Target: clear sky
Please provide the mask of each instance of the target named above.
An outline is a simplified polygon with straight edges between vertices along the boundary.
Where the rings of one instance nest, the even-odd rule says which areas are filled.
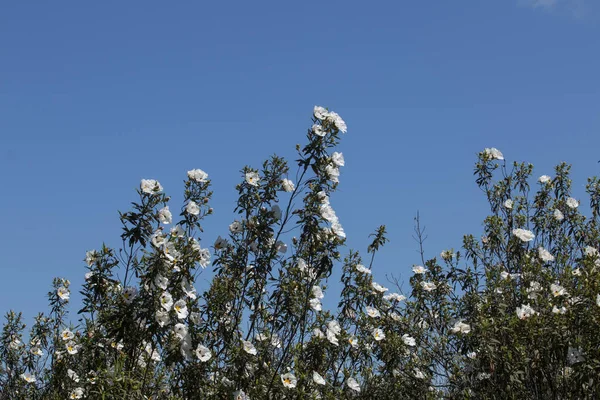
[[[212,244],[232,220],[236,182],[245,163],[256,166],[272,153],[294,157],[294,144],[303,142],[314,104],[330,107],[346,120],[349,129],[340,147],[346,157],[339,192],[331,200],[349,237],[349,247],[366,250],[367,235],[379,224],[387,224],[391,243],[382,253],[374,270],[376,279],[385,284],[385,274],[394,274],[407,282],[411,266],[419,261],[412,235],[413,217],[419,209],[430,236],[425,248],[429,258],[450,247],[460,248],[463,233],[480,234],[487,205],[472,176],[476,154],[485,147],[498,147],[508,160],[529,161],[536,165],[536,176],[553,173],[553,165],[563,160],[573,164],[575,196],[584,200],[585,177],[599,173],[600,145],[600,5],[594,0],[347,1],[197,2],[117,1],[4,2],[0,7],[0,221],[0,313],[12,308],[24,311],[27,318],[47,308],[45,298],[53,276],[70,278],[76,290],[83,280],[85,250],[119,244],[118,210],[126,211],[141,178],[157,178],[174,200],[180,199],[186,170],[204,168],[213,180],[215,214],[207,223],[204,245]]]

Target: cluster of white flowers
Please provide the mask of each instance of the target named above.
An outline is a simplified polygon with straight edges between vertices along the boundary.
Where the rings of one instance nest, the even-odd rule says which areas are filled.
[[[322,309],[321,299],[323,299],[324,295],[320,286],[313,286],[312,288],[312,292],[313,298],[310,299],[309,303],[311,308],[316,311],[321,311]]]
[[[315,106],[313,112],[316,119],[322,122],[326,122],[332,124],[338,130],[343,133],[347,133],[347,128],[346,124],[342,118],[336,113],[332,111],[329,111],[323,107],[319,106]],[[313,132],[319,136],[325,136],[325,131],[324,133],[323,127],[315,128],[315,126],[320,126],[316,124],[313,128]]]
[[[504,160],[504,156],[503,155],[498,149],[494,148],[486,148],[485,147],[484,152],[490,159],[495,160]]]
[[[525,304],[520,307],[517,307],[516,310],[517,317],[522,320],[530,317],[535,315],[536,311],[528,304]]]
[[[329,198],[325,192],[321,192],[318,194],[321,202],[320,211],[321,216],[331,224],[331,229],[333,233],[342,238],[346,238],[346,235],[333,208],[330,206]]]

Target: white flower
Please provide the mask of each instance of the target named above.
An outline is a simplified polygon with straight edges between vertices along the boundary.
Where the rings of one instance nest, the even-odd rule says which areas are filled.
[[[436,289],[437,287],[437,285],[435,283],[431,282],[420,282],[420,284],[423,289],[424,290],[430,292]]]
[[[199,215],[200,211],[200,207],[193,201],[191,201],[186,205],[185,209],[187,213],[195,216]]]
[[[67,376],[71,379],[76,382],[79,382],[80,379],[76,372],[70,369],[67,369]]]
[[[356,380],[354,378],[350,377],[346,382],[346,386],[352,390],[358,392],[360,392],[360,386]]]
[[[243,350],[247,353],[252,355],[256,355],[257,354],[257,350],[251,342],[243,340],[242,342],[243,346]]]
[[[245,393],[243,390],[237,390],[233,395],[233,399],[236,400],[250,400],[250,399]],[[224,379],[227,379],[225,376]]]
[[[159,310],[157,310],[155,315],[155,319],[161,328],[162,327],[169,323],[169,316],[167,311]]]
[[[177,337],[181,340],[185,340],[188,335],[188,328],[185,324],[181,323],[177,323],[174,327],[174,332]]]
[[[388,288],[384,287],[381,285],[373,281],[371,285],[374,290],[378,292],[383,293],[389,290]]]
[[[571,197],[569,197],[566,201],[567,206],[572,209],[576,209],[579,205],[579,203],[575,198]]]
[[[43,352],[40,347],[36,346],[32,346],[30,350],[31,354],[38,356],[42,356],[43,354]]]
[[[75,334],[68,329],[62,330],[61,337],[63,341],[67,341],[73,339],[75,335],[73,335]]]
[[[477,357],[477,353],[473,351],[474,352],[470,352],[465,355],[470,359],[475,359]]]
[[[188,315],[189,314],[186,303],[183,299],[181,299],[174,303],[174,309],[179,319],[185,319]]]
[[[149,194],[153,194],[161,192],[163,189],[159,182],[153,179],[142,179],[140,185],[142,192]]]
[[[317,118],[319,120],[324,120],[327,116],[329,114],[327,110],[324,107],[318,106],[315,105],[314,108],[313,113],[316,119]]]
[[[532,241],[535,237],[535,235],[531,231],[519,228],[512,230],[513,235],[517,236],[521,241],[526,242]]]
[[[72,340],[68,342],[67,342],[65,346],[66,346],[67,352],[72,355],[76,354],[78,353],[79,345],[78,345]]]
[[[549,251],[544,248],[540,246],[538,249],[538,254],[540,258],[541,259],[545,262],[551,262],[555,260],[555,258]]]
[[[516,313],[519,319],[525,319],[532,316],[536,314],[535,310],[528,304],[525,304],[520,307],[516,307]]]
[[[585,255],[591,257],[596,257],[599,255],[599,251],[595,248],[591,246],[586,246],[586,247],[584,250]]]
[[[315,371],[313,371],[313,373],[312,378],[315,383],[319,385],[325,385],[326,383],[325,379],[318,373]]]
[[[320,286],[316,286],[316,285],[312,287],[312,293],[315,298],[319,299],[323,299],[324,297],[324,295]]]
[[[325,335],[320,329],[316,328],[314,329],[313,330],[313,336],[317,338],[321,339],[325,338]]]
[[[556,306],[553,306],[552,313],[557,314],[565,314],[567,311],[566,307],[557,308]]]
[[[323,126],[316,124],[314,124],[311,129],[314,134],[318,136],[323,137],[325,136],[327,132],[323,129]]]
[[[378,318],[381,316],[380,311],[373,307],[367,306],[366,309],[367,315],[368,315],[373,318]]]
[[[158,215],[159,221],[163,224],[168,224],[172,223],[172,214],[170,211],[168,206],[163,207],[160,211],[159,209]]]
[[[169,282],[169,280],[161,275],[157,275],[154,280],[154,285],[159,288],[161,289],[166,290]]]
[[[416,378],[419,379],[425,379],[425,376],[423,372],[417,368],[414,368],[414,373]]]
[[[560,222],[561,221],[564,219],[564,215],[560,210],[556,209],[554,211],[554,218],[558,221]]]
[[[337,167],[341,167],[345,165],[345,161],[342,153],[340,152],[334,152],[331,158],[333,162]]]
[[[389,301],[402,301],[406,299],[406,296],[396,293],[390,293],[383,296],[384,300]]]
[[[294,191],[295,187],[294,183],[290,180],[288,179],[283,179],[282,182],[282,187],[285,192],[292,192]]]
[[[328,121],[333,122],[335,126],[340,132],[345,133],[347,132],[347,128],[346,124],[342,118],[336,113],[332,111],[328,113],[327,117],[326,117]]]
[[[335,183],[339,183],[339,179],[340,171],[338,167],[330,165],[327,165],[325,169],[327,175],[331,181]]]
[[[252,172],[247,172],[245,175],[245,179],[248,184],[252,186],[259,186],[260,181],[260,177],[258,173],[256,172],[254,172],[250,171]]]
[[[364,274],[371,274],[371,270],[365,267],[365,266],[361,264],[357,264],[356,266],[356,270]]]
[[[385,334],[383,330],[379,328],[377,328],[373,330],[372,334],[374,338],[376,341],[380,341],[384,339],[385,338]]]
[[[83,388],[79,387],[71,391],[69,398],[70,399],[80,399],[83,397],[84,393],[84,392]]]
[[[231,233],[236,234],[234,233],[239,233],[243,231],[243,227],[242,223],[236,220],[237,221],[233,221],[233,223],[229,225],[229,229]]]
[[[123,297],[126,303],[130,304],[137,295],[137,288],[129,286],[124,289],[123,293]]]
[[[20,377],[28,383],[34,383],[36,382],[36,378],[35,375],[27,372],[20,375]]]
[[[358,348],[358,339],[354,336],[350,336],[348,339],[348,343],[354,348]]]
[[[565,288],[557,284],[551,284],[550,288],[551,292],[555,298],[556,297],[566,295],[568,294]]]
[[[62,286],[57,289],[57,294],[59,298],[65,301],[68,301],[70,298],[70,293],[68,289],[63,286]]]
[[[504,207],[508,209],[512,209],[513,208],[513,204],[514,204],[512,199],[507,199],[504,203]]]
[[[172,297],[169,292],[163,292],[161,296],[160,297],[160,303],[163,308],[167,311],[170,311],[173,305],[173,301]]]
[[[209,360],[212,356],[212,354],[210,350],[206,347],[201,344],[198,344],[197,348],[195,351],[197,357],[201,362],[205,362]]]
[[[504,156],[503,155],[498,149],[494,148],[485,148],[484,151],[491,159],[504,160]]]
[[[407,334],[403,334],[402,339],[405,344],[412,347],[416,346],[416,342],[415,338],[412,337]]]
[[[580,268],[576,268],[572,270],[572,275],[575,276],[579,276],[581,275],[581,271]]]
[[[547,175],[543,175],[539,177],[538,180],[541,183],[547,183],[551,181],[551,177]]]
[[[92,266],[95,262],[98,256],[96,250],[90,250],[86,252],[86,260],[85,260],[88,266]]]
[[[461,321],[457,321],[451,330],[454,333],[461,333],[466,334],[470,333],[471,329],[470,325],[465,323]]]
[[[289,373],[283,374],[282,373],[281,378],[283,385],[287,388],[295,388],[297,384],[297,380],[295,376],[291,373],[287,372]]]
[[[188,178],[197,182],[202,183],[200,182],[205,182],[208,178],[208,174],[202,170],[200,169],[194,169],[187,172]]]
[[[227,242],[225,239],[220,236],[217,236],[219,237],[215,240],[214,247],[217,250],[224,248],[227,244]]]
[[[413,266],[412,271],[416,274],[423,274],[427,272],[427,269],[420,265],[415,265],[417,266]]]
[[[596,298],[596,302],[599,307],[600,307],[600,294],[598,294]]]
[[[320,311],[322,310],[322,306],[321,301],[317,298],[312,298],[309,302],[311,308],[316,311]]]

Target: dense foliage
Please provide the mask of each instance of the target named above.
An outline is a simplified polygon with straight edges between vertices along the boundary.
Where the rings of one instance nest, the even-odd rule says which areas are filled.
[[[599,246],[600,186],[596,177],[587,182],[591,217],[581,215],[579,201],[571,197],[568,164],[557,165],[554,177],[544,175],[532,183],[533,165],[523,163],[507,165],[497,148],[479,152],[474,174],[490,205],[492,214],[484,220],[484,237],[464,236],[463,251],[445,250],[438,258],[419,260],[410,279],[410,293],[401,294],[401,284],[391,290],[374,281],[371,272],[377,251],[387,242],[384,225],[373,233],[365,258],[353,250],[344,250],[345,233],[330,203],[344,162],[343,154],[334,151],[347,127],[338,114],[316,106],[305,147],[298,146],[297,168],[292,172],[286,160],[274,155],[258,169],[242,168],[235,214],[226,238],[219,237],[210,250],[201,243],[202,223],[212,212],[210,181],[204,170],[190,170],[184,185],[184,204],[174,217],[159,181],[143,179],[131,211],[119,214],[123,228],[121,249],[104,247],[87,252],[83,303],[76,322],[69,320],[66,308],[71,292],[69,280],[56,278],[49,294],[50,312],[38,316],[27,334],[21,313],[8,312],[0,341],[0,399],[436,399],[441,398],[474,399],[569,399],[597,398],[600,391],[600,270]],[[328,295],[340,300],[336,310],[326,310],[321,303],[332,272],[341,277],[342,292]],[[198,293],[194,285],[200,272],[211,265],[215,275],[206,291]],[[422,231],[417,224],[417,237],[422,246]]]

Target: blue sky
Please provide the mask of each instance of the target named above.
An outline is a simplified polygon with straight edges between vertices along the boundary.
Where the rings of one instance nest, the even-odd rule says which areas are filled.
[[[126,211],[141,178],[156,178],[177,201],[187,169],[203,168],[213,179],[215,215],[208,221],[204,244],[212,243],[231,221],[240,169],[246,164],[256,166],[273,152],[294,158],[293,145],[303,142],[314,104],[330,107],[344,117],[349,127],[340,147],[346,158],[339,191],[331,200],[349,237],[349,247],[366,250],[367,235],[379,224],[387,224],[391,243],[382,253],[373,273],[383,283],[387,273],[408,281],[411,266],[419,260],[412,237],[413,217],[418,209],[429,234],[425,249],[429,258],[449,247],[459,248],[463,233],[479,234],[487,210],[485,199],[475,185],[472,174],[476,153],[486,147],[499,147],[509,161],[526,160],[536,165],[536,176],[553,172],[552,166],[563,160],[573,164],[575,196],[583,200],[585,179],[600,170],[600,52],[600,8],[590,0],[468,0],[441,3],[427,0],[418,2],[360,2],[355,1],[249,2],[5,2],[0,13],[0,179],[2,183],[0,247],[0,313],[12,308],[24,311],[27,318],[47,309],[45,296],[55,275],[71,279],[76,289],[83,281],[85,251],[105,244],[117,246],[120,232],[117,210]]]

